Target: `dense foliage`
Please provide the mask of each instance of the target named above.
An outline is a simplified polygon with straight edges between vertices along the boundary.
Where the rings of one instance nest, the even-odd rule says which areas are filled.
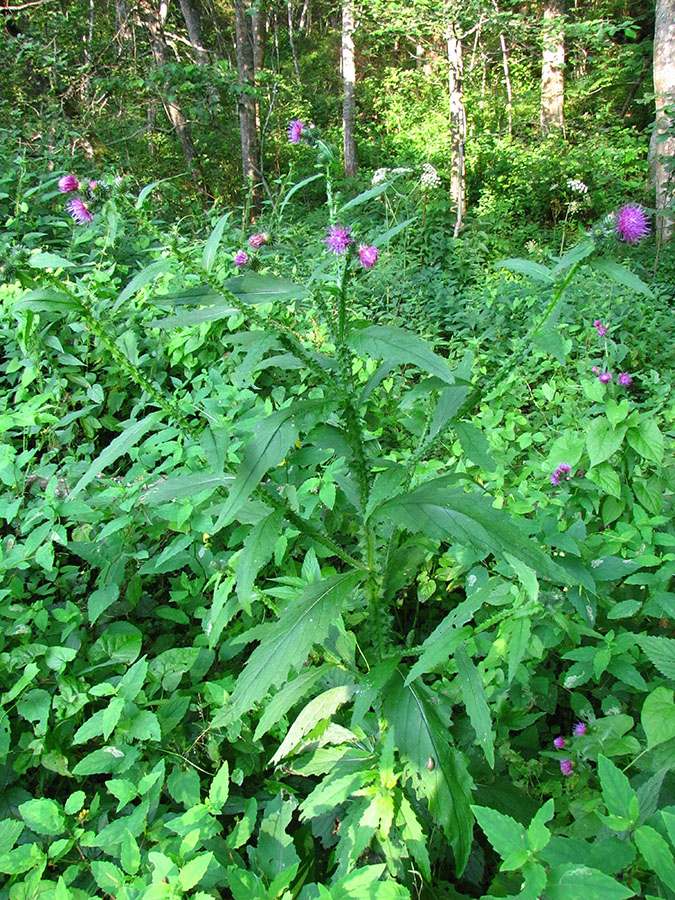
[[[211,61],[189,59],[173,6],[174,58],[158,69],[147,64],[149,39],[122,2],[106,18],[98,4],[42,4],[10,19],[1,40],[17,64],[0,89],[2,107],[0,357],[0,900],[162,899],[309,900],[675,898],[675,564],[672,361],[674,259],[653,237],[654,217],[645,202],[650,9],[607,2],[569,10],[567,132],[539,138],[536,81],[541,37],[527,9],[466,4],[460,9],[467,55],[467,215],[456,236],[438,22],[431,5],[373,2],[361,9],[359,150],[363,177],[345,181],[331,139],[339,136],[338,21],[332,8],[305,3],[306,25],[291,35],[270,3],[275,63],[258,77],[265,195],[252,223],[252,195],[239,189],[236,73],[216,27],[231,15],[219,2],[202,24]],[[198,154],[191,173],[160,113],[172,96],[187,114]],[[508,36],[514,85],[513,134],[507,134],[500,74],[499,33]]]

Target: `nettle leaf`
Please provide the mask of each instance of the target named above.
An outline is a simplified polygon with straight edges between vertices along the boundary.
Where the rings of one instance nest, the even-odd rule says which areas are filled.
[[[675,680],[675,639],[657,636],[640,635],[637,640],[640,646],[654,667],[668,679]]]
[[[329,577],[305,586],[294,600],[281,610],[280,617],[276,622],[263,625],[257,629],[256,636],[260,641],[239,677],[227,707],[216,716],[212,724],[216,727],[234,721],[264,698],[273,685],[279,686],[284,683],[291,668],[300,669],[314,644],[324,642],[331,626],[341,613],[363,576],[361,572],[351,570],[344,573]]]
[[[608,811],[612,815],[623,817],[629,820],[635,820],[639,811],[637,797],[626,775],[619,769],[604,755],[598,754],[598,772],[602,790],[603,800]]]
[[[493,507],[490,498],[477,492],[469,493],[452,486],[444,477],[426,482],[407,494],[400,495],[380,508],[379,517],[386,515],[399,525],[414,533],[421,531],[429,537],[473,547],[484,556],[491,552],[500,559],[509,553],[540,574],[555,582],[565,584],[571,583],[571,575],[559,566],[516,526],[508,514]]]
[[[363,329],[352,331],[347,342],[358,355],[368,355],[374,358],[381,358],[386,363],[397,365],[413,365],[449,384],[454,384],[455,377],[446,360],[436,354],[427,342],[410,332],[394,326],[371,325]]]
[[[660,685],[647,696],[642,707],[641,720],[647,739],[647,748],[650,749],[675,737],[675,711],[674,692]]]
[[[494,769],[494,736],[489,708],[482,680],[475,665],[463,647],[458,647],[454,656],[458,671],[458,681],[462,698],[480,746],[484,753],[490,767]]]
[[[527,848],[526,831],[522,825],[511,817],[491,808],[473,805],[471,808],[479,825],[496,851],[504,859]]]
[[[657,875],[664,885],[671,889],[675,884],[675,863],[672,851],[667,842],[658,831],[650,826],[644,825],[636,830],[634,835],[637,846],[648,865]]]
[[[636,894],[625,885],[618,882],[613,878],[594,868],[572,863],[568,863],[549,870],[546,888],[546,896],[552,900],[616,900],[627,900]]]
[[[466,866],[472,842],[473,820],[470,807],[471,781],[463,755],[449,745],[446,728],[438,716],[432,692],[419,680],[406,685],[404,672],[397,670],[383,690],[384,712],[393,732],[398,755],[412,781],[413,788],[418,796],[427,800],[431,814],[443,829],[453,851],[457,873],[461,874]]]

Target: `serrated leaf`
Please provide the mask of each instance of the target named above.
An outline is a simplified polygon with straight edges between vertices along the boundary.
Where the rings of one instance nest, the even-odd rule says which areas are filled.
[[[91,871],[98,885],[104,893],[114,896],[118,894],[124,886],[125,880],[124,874],[118,867],[111,863],[106,861],[95,861],[91,861]]]
[[[303,738],[307,734],[321,721],[332,716],[335,711],[352,697],[357,690],[357,685],[340,685],[324,692],[311,700],[300,713],[289,729],[282,743],[270,761],[272,765],[276,765],[293,751]]]
[[[397,670],[384,689],[384,712],[393,732],[398,755],[412,781],[413,787],[417,795],[426,799],[434,820],[440,824],[453,851],[457,875],[461,874],[466,866],[472,842],[473,820],[470,808],[471,784],[463,755],[449,745],[446,728],[442,724],[434,707],[431,693],[420,680],[405,685],[405,674]],[[430,758],[434,765],[428,766]]]
[[[454,384],[455,377],[448,365],[447,361],[435,353],[427,342],[410,332],[394,326],[371,325],[363,329],[352,331],[347,342],[356,353],[382,359],[386,363],[397,365],[413,365],[449,384]]]
[[[229,795],[229,767],[226,760],[220,768],[213,779],[209,791],[209,800],[214,809],[220,812]]]
[[[643,704],[641,715],[641,722],[647,738],[647,748],[651,749],[675,737],[675,711],[674,692],[660,685],[648,695]]]
[[[44,835],[57,835],[63,833],[66,827],[66,821],[64,813],[58,803],[53,800],[45,798],[28,800],[18,806],[18,810],[27,827],[37,834]]]
[[[279,537],[283,516],[282,511],[275,511],[255,525],[246,537],[236,558],[231,563],[237,578],[236,587],[237,594],[242,600],[251,603],[248,599],[252,591],[256,576],[272,557],[275,544]]]
[[[272,685],[279,686],[285,682],[291,667],[300,668],[314,644],[322,642],[327,636],[331,625],[336,620],[362,578],[362,572],[351,570],[308,585],[281,612],[280,618],[276,622],[260,626],[255,636],[261,641],[249,658],[247,663],[236,684],[227,708],[216,715],[213,726],[238,719],[266,695]]]
[[[504,860],[513,854],[527,849],[526,834],[524,827],[511,817],[491,808],[473,805],[471,809],[477,821],[490,843]]]
[[[30,256],[28,263],[31,268],[43,269],[48,268],[65,268],[72,267],[74,263],[63,257],[50,252],[39,252]]]
[[[499,262],[494,265],[496,269],[503,268],[516,273],[526,275],[546,284],[551,284],[553,280],[550,270],[545,266],[536,262],[519,258],[511,258]]]
[[[607,809],[610,814],[623,817],[629,820],[633,819],[633,809],[638,800],[626,775],[620,770],[607,758],[603,754],[598,754],[598,773],[602,790],[603,800]]]
[[[71,491],[68,498],[70,502],[99,474],[125,454],[140,441],[147,432],[157,425],[162,416],[162,412],[154,412],[140,420],[132,422],[96,457]]]
[[[652,664],[668,679],[675,680],[675,639],[657,636],[639,635],[638,642]]]
[[[486,472],[493,472],[496,467],[495,462],[491,455],[488,441],[482,431],[467,422],[460,421],[455,423],[454,428],[461,445],[463,453],[472,461]]]
[[[267,804],[264,816],[259,828],[256,854],[256,860],[259,868],[263,875],[271,881],[287,869],[300,861],[293,844],[293,838],[286,832],[298,801],[291,799],[283,800],[280,794]]]
[[[542,575],[553,581],[564,584],[571,583],[571,576],[555,563],[529,538],[523,533],[506,513],[493,507],[489,498],[476,492],[468,493],[447,483],[446,479],[440,478],[425,483],[407,494],[400,495],[380,508],[378,516],[387,516],[413,533],[422,532],[431,538],[460,543],[478,550],[484,556],[491,552],[499,558],[508,553]]]
[[[209,496],[219,488],[231,485],[235,477],[231,475],[220,475],[208,473],[193,473],[193,474],[178,476],[161,481],[153,485],[141,496],[139,501],[150,506],[155,506],[188,497],[194,498],[203,492],[208,492],[205,496]]]
[[[232,213],[229,212],[222,215],[216,223],[204,246],[202,256],[202,268],[207,272],[211,271],[216,258],[222,237],[224,228]]]
[[[37,289],[24,294],[12,307],[12,313],[14,314],[26,311],[37,312],[52,312],[61,314],[71,311],[81,311],[81,304],[75,299],[55,291],[43,289]]]
[[[306,297],[308,293],[304,286],[298,284],[286,278],[270,274],[262,274],[254,272],[247,272],[246,274],[234,276],[226,280],[225,287],[239,302],[249,305],[258,305],[263,303],[276,302],[283,304]]]
[[[253,741],[257,741],[275,724],[304,696],[309,692],[317,681],[331,671],[332,666],[325,665],[307,669],[303,671],[279,690],[266,705],[263,713],[257,725]]]
[[[587,866],[570,863],[550,869],[546,886],[546,895],[549,900],[593,900],[626,900],[634,895],[633,891],[625,885],[618,882],[613,878],[596,869]]]
[[[586,478],[597,485],[601,490],[610,495],[619,499],[621,498],[621,484],[617,473],[608,462],[604,462],[586,472]]]
[[[458,672],[457,678],[461,695],[479,744],[491,768],[494,768],[494,735],[491,727],[492,723],[484,687],[480,675],[464,647],[458,647],[454,657]]]
[[[121,305],[143,287],[155,279],[159,275],[164,274],[172,267],[169,259],[160,259],[154,261],[132,277],[126,286],[120,293],[112,307],[111,313],[115,313]]]
[[[650,826],[644,825],[635,830],[634,837],[639,850],[649,866],[657,875],[666,887],[671,888],[675,885],[675,863],[672,851],[660,833]]]

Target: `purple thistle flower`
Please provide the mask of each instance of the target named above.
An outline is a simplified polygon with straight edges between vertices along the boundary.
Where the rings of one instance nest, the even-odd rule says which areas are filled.
[[[567,759],[561,759],[560,762],[560,770],[563,776],[567,777],[571,775],[573,771],[573,764],[571,760]]]
[[[613,377],[611,373],[607,371],[602,372],[598,375],[598,379],[601,383],[606,384],[612,381],[612,377]]]
[[[593,322],[593,326],[597,328],[597,327],[601,325],[601,320],[598,319]]]
[[[587,727],[585,722],[579,721],[574,725],[573,730],[573,735],[577,737],[583,736],[586,732]]]
[[[349,227],[331,226],[328,235],[324,240],[329,250],[339,256],[345,254],[348,248],[349,244],[353,243],[353,239],[351,236]]]
[[[67,203],[66,208],[73,220],[78,224],[82,225],[90,223],[94,218],[87,206],[80,198],[75,197]]]
[[[254,249],[258,249],[267,243],[269,239],[269,235],[265,233],[257,233],[249,237],[248,242],[250,246]]]
[[[304,121],[297,119],[292,119],[289,123],[287,133],[288,141],[293,144],[299,143],[304,125]]]
[[[632,383],[632,376],[628,373],[620,373],[617,378],[617,382],[620,386],[629,387]]]
[[[362,246],[359,247],[358,253],[360,262],[366,271],[370,270],[377,262],[379,257],[379,252],[377,248],[373,246]]]
[[[78,179],[72,174],[67,174],[59,179],[58,186],[59,191],[63,193],[68,193],[79,190],[80,185]]]
[[[597,328],[597,332],[598,336],[603,337],[607,334],[607,328],[603,325],[599,325]]]
[[[643,238],[649,234],[651,230],[648,223],[648,218],[642,206],[638,205],[627,204],[615,212],[615,231],[620,239],[630,244],[635,245]]]
[[[233,262],[237,268],[241,268],[247,264],[249,258],[248,255],[245,251],[241,250],[235,254]]]
[[[550,476],[550,481],[552,485],[557,486],[560,484],[559,476],[557,474],[553,473]]]
[[[599,375],[601,371],[600,367],[596,365],[597,366],[593,366],[591,370],[593,373],[594,374]]]
[[[90,180],[89,184],[88,185],[89,190],[93,192],[94,191],[96,190],[98,186],[98,182],[95,180]]]
[[[561,736],[559,736],[554,739],[553,743],[557,750],[558,749],[562,749],[566,744],[565,738]]]

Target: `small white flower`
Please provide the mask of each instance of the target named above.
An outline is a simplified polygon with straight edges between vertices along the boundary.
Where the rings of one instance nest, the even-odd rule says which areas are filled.
[[[568,189],[576,193],[583,194],[588,194],[588,188],[582,180],[578,179],[567,179],[567,185]]]
[[[422,173],[420,177],[420,187],[424,190],[433,190],[441,186],[441,180],[434,166],[429,163],[425,163],[422,168]]]
[[[385,167],[377,169],[374,173],[371,180],[371,185],[375,186],[385,181],[389,170]]]

